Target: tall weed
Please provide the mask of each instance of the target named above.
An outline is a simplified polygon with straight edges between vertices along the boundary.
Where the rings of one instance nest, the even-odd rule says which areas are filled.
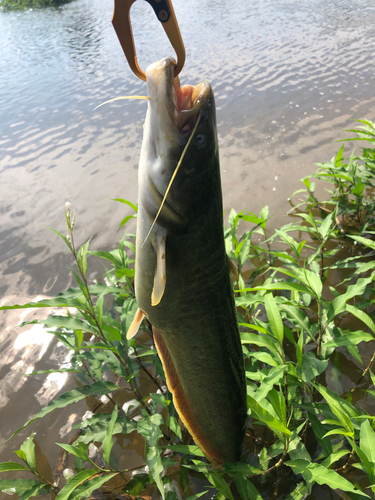
[[[61,308],[64,313],[51,315],[40,322],[72,353],[71,367],[56,371],[72,371],[79,381],[79,387],[58,396],[14,433],[12,437],[46,415],[91,396],[98,400],[97,411],[85,416],[79,426],[80,432],[72,443],[57,443],[71,459],[64,472],[64,485],[48,481],[39,471],[32,434],[16,452],[19,461],[0,463],[0,472],[31,473],[33,479],[0,479],[0,491],[17,495],[23,500],[36,496],[53,494],[57,500],[77,500],[88,497],[99,488],[139,497],[157,489],[162,498],[193,500],[209,492],[209,498],[255,500],[264,498],[305,499],[317,484],[336,491],[343,498],[375,498],[375,443],[374,420],[359,404],[363,395],[373,398],[375,379],[372,368],[375,357],[374,290],[375,263],[374,252],[375,210],[373,200],[375,171],[375,123],[361,119],[355,140],[367,141],[371,147],[363,147],[359,156],[344,157],[344,146],[330,162],[318,164],[317,173],[302,180],[305,187],[292,195],[301,197],[291,211],[295,220],[268,235],[268,207],[258,214],[231,211],[225,233],[226,249],[238,272],[234,285],[247,379],[249,417],[243,462],[226,464],[219,469],[209,464],[200,449],[192,444],[177,415],[153,341],[151,328],[147,321],[142,324],[144,343],[126,339],[126,333],[137,309],[134,288],[135,235],[126,233],[116,249],[109,252],[89,250],[89,241],[77,249],[74,238],[75,215],[66,207],[67,237],[53,229],[71,251],[76,264],[74,275],[78,285],[53,298],[1,309],[33,308]],[[135,432],[145,441],[144,465],[134,468],[120,466],[113,444],[122,436]],[[339,352],[359,366],[361,374],[349,390],[340,396],[331,373]],[[87,279],[87,259],[90,255],[104,259],[107,271],[105,283],[90,284]],[[328,181],[332,186],[325,201],[317,200],[313,179]],[[141,371],[149,380],[154,390],[146,395],[139,383]],[[123,219],[121,226],[136,215],[137,207],[126,200],[117,200],[130,206],[135,213]],[[195,477],[206,479],[203,491],[196,493]],[[248,223],[248,229],[240,236],[238,227]],[[368,342],[369,354],[358,346]],[[103,413],[103,402],[112,409]]]

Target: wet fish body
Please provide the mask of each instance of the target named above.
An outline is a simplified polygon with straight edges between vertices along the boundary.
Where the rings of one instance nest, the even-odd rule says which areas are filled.
[[[218,152],[214,98],[210,85],[206,81],[195,87],[180,87],[173,79],[174,59],[165,59],[147,68],[149,104],[145,123],[139,170],[139,206],[137,231],[135,279],[136,296],[140,310],[131,329],[136,329],[144,314],[153,325],[154,339],[166,373],[167,383],[179,415],[197,443],[211,460],[217,463],[240,460],[246,417],[246,386],[242,353],[231,281],[227,266],[223,232],[221,185]],[[152,226],[170,181],[185,148],[185,155],[160,213]],[[199,116],[199,123],[192,130]],[[190,134],[194,134],[187,146]]]

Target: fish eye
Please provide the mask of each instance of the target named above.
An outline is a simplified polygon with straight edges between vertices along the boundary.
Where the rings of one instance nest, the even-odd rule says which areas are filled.
[[[206,138],[204,134],[200,133],[199,135],[198,133],[195,139],[195,145],[199,148],[204,147],[206,143]]]

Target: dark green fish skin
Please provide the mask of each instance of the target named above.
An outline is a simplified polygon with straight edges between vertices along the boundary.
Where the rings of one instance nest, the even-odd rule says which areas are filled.
[[[136,262],[136,295],[139,306],[154,327],[156,345],[161,356],[167,377],[168,386],[174,396],[174,403],[182,419],[197,443],[211,460],[217,463],[240,461],[246,421],[246,382],[232,286],[227,264],[223,231],[223,212],[214,98],[210,84],[204,83],[204,92],[199,101],[199,123],[161,212],[150,234],[146,239],[170,180],[191,132],[180,132],[171,121],[171,108],[174,63],[173,59],[165,59],[148,69],[149,110],[146,119],[139,174],[139,202]],[[157,305],[150,305],[157,263],[157,248],[163,238],[165,242],[166,284],[161,300]]]

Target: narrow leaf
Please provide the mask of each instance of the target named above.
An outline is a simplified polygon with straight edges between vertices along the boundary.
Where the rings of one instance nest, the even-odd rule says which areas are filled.
[[[274,335],[279,341],[280,345],[282,345],[284,336],[284,329],[281,317],[278,308],[277,304],[271,292],[265,295],[265,306],[267,315],[271,329]]]
[[[326,468],[323,466],[317,463],[310,462],[306,460],[296,459],[298,460],[289,461],[284,464],[294,469],[295,474],[301,474],[308,483],[316,482],[321,485],[327,485],[335,490],[338,489],[359,494],[365,497],[370,498],[369,496],[358,490],[347,480],[334,471]]]
[[[107,428],[107,432],[105,438],[103,442],[103,457],[105,461],[109,466],[110,464],[110,456],[113,444],[113,434],[116,422],[118,415],[118,406],[116,403],[114,410],[113,410],[111,418]]]
[[[11,471],[31,471],[27,467],[19,463],[15,462],[3,462],[5,463],[0,463],[0,472]]]
[[[104,484],[117,475],[119,473],[111,473],[90,479],[86,482],[77,487],[70,496],[68,500],[80,500],[88,498],[92,493],[100,488]]]
[[[93,476],[98,474],[98,471],[94,469],[88,469],[80,472],[70,479],[67,483],[61,490],[56,497],[55,500],[67,500],[75,489],[87,480]]]

